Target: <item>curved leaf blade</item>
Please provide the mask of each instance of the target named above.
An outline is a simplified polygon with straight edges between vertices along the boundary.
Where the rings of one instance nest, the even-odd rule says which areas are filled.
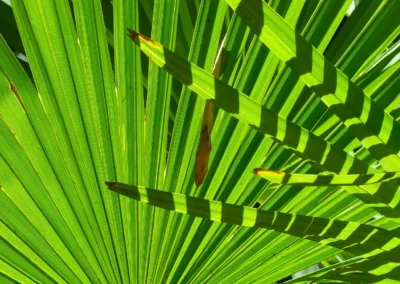
[[[321,99],[340,119],[371,153],[387,170],[394,171],[400,170],[400,148],[397,142],[400,138],[400,125],[389,115],[381,109],[359,88],[343,73],[331,63],[315,48],[311,45],[297,32],[277,13],[267,4],[260,0],[225,0],[231,7],[259,37],[261,41],[283,61],[299,75],[301,80],[315,92]],[[398,9],[400,2],[389,1],[388,5],[393,5],[392,9]],[[395,29],[400,31],[400,26]]]
[[[367,164],[355,158],[303,128],[289,121],[263,106],[259,103],[241,92],[227,85],[199,67],[183,59],[153,40],[128,29],[129,35],[145,54],[160,67],[164,69],[185,85],[204,99],[212,101],[215,106],[219,107],[234,117],[247,124],[278,142],[293,150],[303,158],[315,161],[322,169],[341,174],[364,174],[368,171],[377,172],[377,170],[369,169]],[[369,206],[385,216],[390,217],[396,222],[400,221],[400,212],[396,207],[400,200],[400,194],[392,194],[394,188],[398,187],[397,183],[390,182],[385,185],[389,190],[383,190],[375,185],[366,185],[361,187],[353,186],[345,188]]]
[[[282,184],[296,185],[311,186],[326,186],[335,185],[339,186],[350,185],[362,185],[386,182],[391,180],[395,180],[400,178],[400,172],[390,172],[374,174],[346,175],[322,174],[317,175],[311,174],[293,174],[282,172],[270,170],[262,169],[254,169],[253,171],[256,175],[260,177],[268,180],[275,183]]]
[[[353,253],[360,254],[370,257],[378,258],[382,261],[387,262],[395,262],[400,260],[400,255],[396,253],[400,246],[400,240],[395,233],[374,226],[353,222],[330,219],[272,211],[265,211],[245,206],[241,206],[174,193],[157,190],[144,187],[124,184],[116,182],[106,182],[109,189],[123,195],[154,206],[177,212],[218,222],[228,223],[242,226],[269,229],[302,238],[315,241]]]

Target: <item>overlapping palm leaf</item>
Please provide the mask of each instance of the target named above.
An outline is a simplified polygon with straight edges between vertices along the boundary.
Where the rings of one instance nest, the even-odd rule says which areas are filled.
[[[399,193],[396,173],[399,169],[399,47],[398,38],[400,23],[398,1],[361,1],[349,17],[346,12],[352,1],[263,1],[259,0],[145,1],[117,0],[111,4],[105,1],[63,0],[26,1],[12,0],[12,7],[19,34],[4,33],[7,42],[0,36],[0,182],[1,186],[0,233],[0,282],[79,283],[273,283],[317,263],[332,263],[332,256],[340,260],[344,251],[355,257],[293,280],[289,283],[366,281],[387,283],[399,281]],[[208,171],[200,187],[196,188],[194,171],[206,100],[215,105]],[[273,169],[275,184],[260,178],[253,173],[254,168]],[[7,44],[16,52],[25,52],[29,60],[30,71],[23,61],[23,69]],[[218,52],[220,60],[219,78],[213,77],[212,72]],[[131,33],[138,46],[129,39],[126,28],[145,33],[146,37]],[[108,184],[117,194],[106,187],[105,181],[119,182]]]

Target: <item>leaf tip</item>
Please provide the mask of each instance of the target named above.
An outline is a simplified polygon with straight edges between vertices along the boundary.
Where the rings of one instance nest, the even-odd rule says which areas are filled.
[[[139,35],[140,34],[135,31],[129,28],[127,28],[128,34],[129,37],[134,40],[139,36]]]
[[[144,40],[149,42],[153,43],[155,42],[151,39],[133,30],[129,28],[127,28],[128,34],[129,37],[138,44],[139,44],[139,43],[138,39],[140,38]]]
[[[211,138],[209,134],[211,127],[212,122],[206,123],[205,122],[207,119],[205,114],[203,122],[203,128],[201,132],[200,139],[198,147],[196,154],[195,168],[195,172],[194,174],[195,178],[196,190],[202,184],[207,174],[208,170],[208,166],[211,149]]]
[[[267,172],[271,170],[268,170],[260,168],[254,168],[253,171],[254,174],[259,175],[263,172]]]
[[[105,182],[105,183],[110,190],[114,190],[114,188],[117,184],[117,182]]]
[[[258,168],[254,168],[253,171],[254,174],[258,175],[265,174],[269,174],[267,173],[277,175],[283,174],[282,173],[277,171],[266,169]]]

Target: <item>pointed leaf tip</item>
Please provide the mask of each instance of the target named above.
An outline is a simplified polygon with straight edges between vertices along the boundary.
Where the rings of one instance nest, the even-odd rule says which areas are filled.
[[[137,41],[139,37],[144,40],[149,42],[153,43],[155,42],[151,39],[131,29],[127,28],[128,34],[129,37],[138,44],[140,43]]]
[[[140,34],[138,33],[137,32],[132,30],[132,29],[127,28],[128,34],[129,32],[128,36],[132,38],[133,40]]]
[[[273,171],[275,170],[270,170],[259,168],[254,168],[253,171],[254,174],[259,175],[262,173],[269,173],[267,172],[271,173],[276,174],[281,174],[281,172]]]
[[[110,190],[113,190],[115,186],[117,183],[118,182],[105,182],[105,183]]]

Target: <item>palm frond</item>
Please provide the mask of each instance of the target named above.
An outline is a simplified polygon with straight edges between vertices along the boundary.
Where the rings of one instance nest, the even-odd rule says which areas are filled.
[[[398,268],[400,192],[398,188],[400,120],[399,1],[385,0],[358,1],[260,0],[193,1],[95,0],[51,0],[31,1],[0,1],[0,283],[7,283],[301,283],[397,283],[400,279]],[[127,29],[135,30],[131,34],[137,45],[127,36]],[[112,191],[104,184],[111,182]]]

